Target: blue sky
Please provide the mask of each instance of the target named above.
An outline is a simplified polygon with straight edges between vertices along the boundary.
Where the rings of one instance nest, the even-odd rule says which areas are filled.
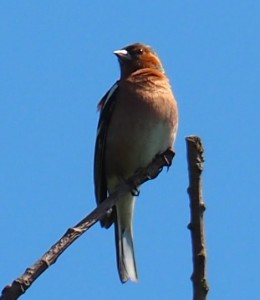
[[[260,54],[259,23],[260,4],[256,1],[128,1],[0,1],[0,130],[1,134],[0,149],[0,222],[2,230],[0,264],[0,284],[1,288],[23,273],[25,269],[33,263],[71,226],[75,224],[94,208],[93,179],[93,156],[98,114],[96,110],[97,103],[119,76],[118,62],[111,52],[130,43],[139,41],[152,45],[161,57],[178,101],[180,113],[180,122],[174,164],[168,173],[164,171],[159,178],[144,185],[136,207],[135,222],[135,246],[140,282],[121,285],[116,268],[113,229],[103,231],[98,224],[72,245],[53,266],[42,275],[24,295],[22,299],[167,299],[191,299],[192,292],[190,278],[192,270],[190,234],[186,227],[189,221],[189,205],[186,190],[188,185],[185,137],[193,133],[201,136],[206,150],[205,154],[204,193],[207,207],[206,224],[208,259],[208,280],[211,288],[209,296],[210,300],[259,299],[259,209],[259,150],[260,146],[259,129],[260,101],[259,92]]]

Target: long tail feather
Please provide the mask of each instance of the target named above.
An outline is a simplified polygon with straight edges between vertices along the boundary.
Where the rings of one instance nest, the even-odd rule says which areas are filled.
[[[120,199],[119,203],[116,207],[116,215],[115,230],[117,259],[117,263],[119,275],[122,282],[123,283],[129,280],[136,282],[138,279],[134,252],[133,237],[133,214],[135,202],[135,198],[130,194],[125,196],[125,199]]]

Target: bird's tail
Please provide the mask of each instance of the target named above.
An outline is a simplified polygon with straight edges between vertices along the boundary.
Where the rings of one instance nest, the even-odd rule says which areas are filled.
[[[116,204],[116,210],[115,233],[117,259],[117,263],[119,275],[122,283],[124,283],[129,280],[137,282],[138,278],[137,274],[135,258],[134,252],[133,237],[133,215],[135,203],[135,197],[131,194],[124,195],[124,199],[120,199],[118,204]]]

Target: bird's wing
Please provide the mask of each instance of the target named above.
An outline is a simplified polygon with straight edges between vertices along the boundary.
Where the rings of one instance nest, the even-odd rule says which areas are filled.
[[[104,96],[101,100],[98,105],[98,109],[100,110],[100,116],[98,124],[96,142],[95,148],[94,167],[94,177],[95,191],[96,201],[98,205],[107,198],[107,186],[105,172],[105,158],[106,138],[111,117],[117,97],[116,96],[118,92],[118,82],[116,82],[111,88]]]

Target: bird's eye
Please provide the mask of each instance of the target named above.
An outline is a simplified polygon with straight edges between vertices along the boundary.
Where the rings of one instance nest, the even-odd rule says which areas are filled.
[[[144,51],[143,50],[142,48],[137,48],[139,49],[135,49],[133,52],[134,55],[137,56],[142,55]]]

